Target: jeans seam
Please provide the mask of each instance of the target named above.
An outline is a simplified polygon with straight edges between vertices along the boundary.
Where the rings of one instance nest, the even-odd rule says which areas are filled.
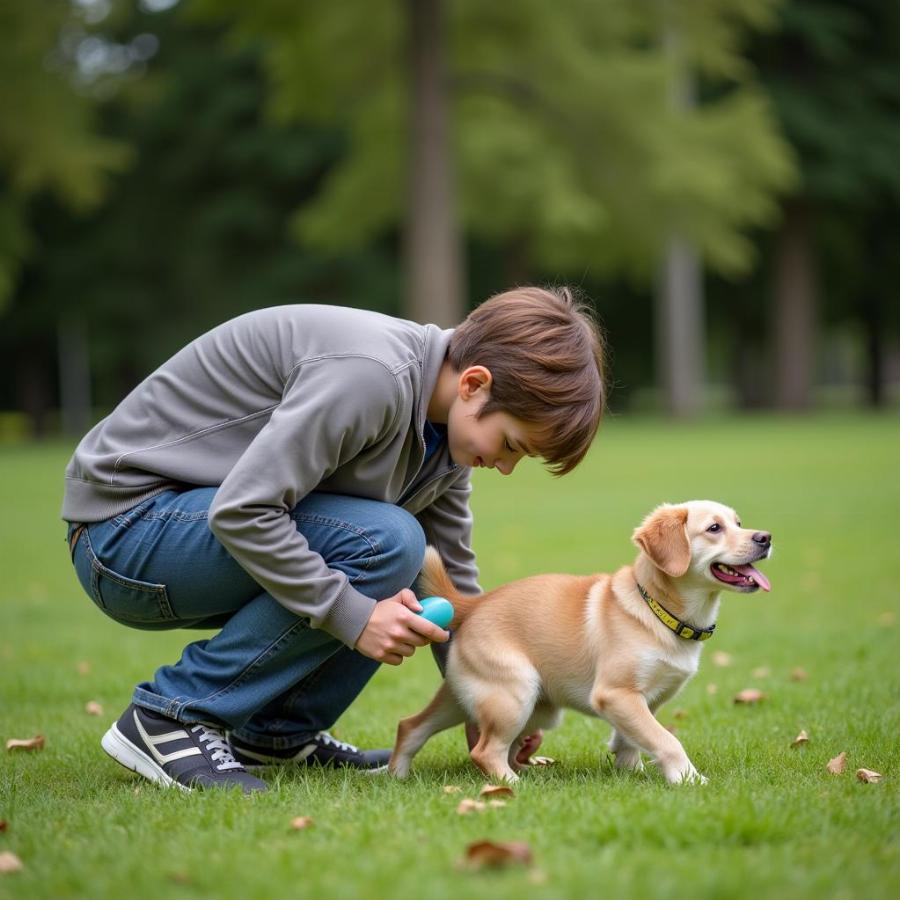
[[[211,694],[201,697],[195,697],[186,703],[179,706],[179,711],[186,705],[193,703],[208,703],[225,696],[240,685],[264,662],[273,655],[279,646],[299,629],[309,627],[304,620],[299,619],[282,633],[260,653],[256,657],[240,674],[227,685]]]

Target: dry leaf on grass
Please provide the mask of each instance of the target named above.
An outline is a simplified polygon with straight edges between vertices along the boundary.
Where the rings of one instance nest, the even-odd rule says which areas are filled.
[[[753,677],[756,678],[761,679],[769,677],[771,673],[771,669],[766,666],[762,666],[754,669],[752,672]]]
[[[495,842],[486,840],[470,844],[466,850],[465,864],[470,868],[477,869],[488,867],[500,867],[515,864],[530,865],[532,861],[532,853],[528,844],[521,842]]]
[[[733,699],[734,704],[754,704],[758,703],[766,698],[766,694],[759,690],[751,688],[740,691]]]
[[[314,824],[314,820],[308,816],[302,816],[298,817],[294,817],[291,821],[291,828],[294,830],[302,830],[310,827]]]
[[[499,797],[503,796],[510,797],[515,797],[514,792],[510,787],[505,786],[486,784],[481,790],[479,794],[480,797]]]
[[[729,653],[722,651],[717,651],[712,654],[712,660],[715,666],[726,667],[730,666],[732,662],[732,658]]]
[[[797,682],[806,680],[808,676],[807,672],[803,668],[799,667],[795,667],[792,671],[790,676],[791,680]]]
[[[679,720],[685,719],[688,715],[687,711],[682,708],[678,708],[673,711],[672,715],[674,719]]]
[[[443,788],[443,793],[448,794],[453,794],[460,793],[462,789],[461,787],[453,785],[445,785]]]
[[[23,864],[19,858],[13,853],[8,851],[4,851],[0,853],[0,874],[8,874],[18,872],[23,868]]]
[[[456,811],[460,815],[466,815],[472,812],[483,812],[486,808],[486,804],[483,802],[468,798],[464,798],[458,805]]]
[[[537,766],[550,766],[555,764],[556,760],[552,758],[544,756],[532,756],[529,760],[530,765]]]
[[[878,624],[884,627],[892,627],[896,622],[896,614],[891,611],[885,611],[878,616]]]
[[[32,738],[28,739],[7,739],[6,746],[7,751],[18,749],[31,751],[44,749],[45,739],[43,735],[39,734]]]
[[[506,806],[507,802],[503,800],[496,799],[492,799],[487,801],[487,806],[491,808],[501,808]]]
[[[7,820],[3,819],[1,820],[0,821],[0,832],[5,832],[8,828],[8,824]]]
[[[792,749],[807,743],[809,739],[807,732],[805,730],[801,730],[795,739],[792,741],[791,745]]]
[[[716,684],[711,683],[706,686],[706,690],[707,694],[711,695],[715,695],[718,689]]]
[[[80,661],[77,665],[77,673],[83,676],[89,674],[91,670],[91,663],[87,661]]]
[[[96,701],[88,701],[85,706],[85,711],[88,715],[97,716],[102,716],[104,711],[102,705]]]
[[[878,783],[883,776],[879,773],[869,769],[861,768],[856,771],[856,776],[859,781],[866,783]]]
[[[847,756],[847,752],[841,752],[827,763],[826,768],[829,773],[837,775],[843,773],[845,767]]]

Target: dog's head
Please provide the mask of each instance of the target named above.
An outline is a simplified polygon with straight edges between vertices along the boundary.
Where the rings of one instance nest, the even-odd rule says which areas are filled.
[[[688,581],[693,584],[708,582],[716,587],[747,593],[761,589],[770,591],[769,580],[751,564],[772,554],[771,534],[744,528],[734,509],[712,501],[690,501],[678,505],[664,504],[656,508],[633,533],[633,541],[657,568],[674,579]]]

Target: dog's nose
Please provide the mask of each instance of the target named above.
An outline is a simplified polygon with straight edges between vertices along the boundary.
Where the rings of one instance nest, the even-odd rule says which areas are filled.
[[[766,532],[757,532],[752,535],[752,541],[764,547],[771,545],[771,534]]]

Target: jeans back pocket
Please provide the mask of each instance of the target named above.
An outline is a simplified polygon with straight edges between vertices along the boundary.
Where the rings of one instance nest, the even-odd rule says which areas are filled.
[[[90,542],[89,529],[86,528],[76,547],[75,558],[76,571],[83,586],[96,605],[112,619],[135,628],[154,629],[178,627],[177,619],[171,607],[166,586],[142,581],[126,577],[106,567],[97,557]]]

